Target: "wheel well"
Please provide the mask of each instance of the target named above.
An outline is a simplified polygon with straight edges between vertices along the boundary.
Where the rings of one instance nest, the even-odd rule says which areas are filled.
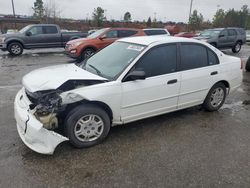
[[[12,40],[8,42],[7,45],[7,49],[8,47],[11,43],[17,43],[21,44],[22,47],[24,48],[24,47],[23,43],[17,40]]]
[[[239,43],[238,42],[242,45],[243,44],[242,40],[239,40],[235,43]]]
[[[73,103],[68,105],[65,111],[68,112],[69,112],[76,107],[83,104],[93,104],[101,108],[107,112],[108,116],[109,116],[111,121],[113,120],[113,113],[110,107],[105,103],[99,101],[95,101],[81,100],[83,101],[79,101],[75,103]]]
[[[228,94],[229,93],[230,87],[230,85],[228,81],[222,80],[218,82],[214,84],[214,85],[218,83],[223,83],[227,89]]]
[[[95,47],[91,46],[86,46],[88,47],[83,48],[81,52],[82,54],[84,50],[85,51],[87,49],[91,49],[95,51],[96,53],[97,49]]]

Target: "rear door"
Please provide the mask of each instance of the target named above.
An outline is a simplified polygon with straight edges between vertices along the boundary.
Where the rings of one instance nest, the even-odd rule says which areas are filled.
[[[208,92],[213,85],[219,78],[220,71],[218,58],[216,54],[205,46],[200,44],[192,43],[182,43],[180,46],[180,52],[181,62],[180,66],[181,74],[181,83],[180,94],[178,102],[178,107],[179,109],[188,107],[196,105],[203,103],[204,100]]]
[[[43,40],[44,38],[45,46],[43,47],[62,47],[61,35],[60,30],[59,32],[56,26],[43,26],[44,33]]]
[[[141,70],[145,71],[146,75],[146,80],[127,81],[122,83],[122,90],[121,117],[122,121],[126,123],[132,121],[164,113],[170,111],[175,110],[177,106],[178,95],[180,87],[180,72],[176,72],[177,70],[177,51],[176,44],[169,45],[162,45],[154,48],[148,51],[135,65],[131,70]]]

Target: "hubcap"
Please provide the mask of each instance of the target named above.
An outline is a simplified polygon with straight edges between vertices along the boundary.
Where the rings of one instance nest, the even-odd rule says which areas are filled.
[[[77,139],[84,142],[89,141],[93,141],[99,138],[103,132],[104,128],[104,123],[101,117],[97,115],[92,114],[84,116],[78,120],[76,124],[74,129],[74,133]]]
[[[11,52],[14,54],[19,54],[21,51],[21,49],[19,45],[13,45],[11,48]]]
[[[239,51],[241,47],[240,43],[239,45],[238,43],[235,48],[237,52],[238,51]]]
[[[210,100],[212,106],[214,107],[218,107],[222,102],[224,98],[224,96],[225,94],[223,89],[221,88],[216,88],[212,93]]]
[[[88,51],[85,51],[84,55],[85,59],[90,57],[95,53],[91,50],[86,50]]]

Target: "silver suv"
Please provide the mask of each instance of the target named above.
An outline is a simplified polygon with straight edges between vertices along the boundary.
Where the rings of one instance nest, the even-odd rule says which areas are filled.
[[[231,27],[229,28],[218,28],[205,30],[200,33],[200,36],[194,38],[204,41],[205,41],[218,48],[219,49],[233,49],[231,50],[235,53],[237,53],[241,50],[241,46],[245,43],[246,43],[246,33],[244,29],[240,28]]]

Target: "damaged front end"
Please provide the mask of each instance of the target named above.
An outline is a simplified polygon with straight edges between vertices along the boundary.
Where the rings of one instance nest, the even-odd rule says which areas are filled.
[[[90,80],[86,81],[80,80],[69,80],[56,89],[40,91],[31,92],[24,88],[19,91],[16,97],[14,106],[15,108],[15,117],[17,122],[17,126],[18,132],[21,138],[26,145],[33,150],[39,153],[46,154],[53,154],[56,147],[62,142],[69,139],[63,135],[63,131],[64,118],[67,113],[66,110],[68,105],[83,99],[82,97],[76,96],[72,93],[63,98],[61,97],[64,92],[72,90],[77,88],[96,84],[104,82],[102,81],[96,81]]]

